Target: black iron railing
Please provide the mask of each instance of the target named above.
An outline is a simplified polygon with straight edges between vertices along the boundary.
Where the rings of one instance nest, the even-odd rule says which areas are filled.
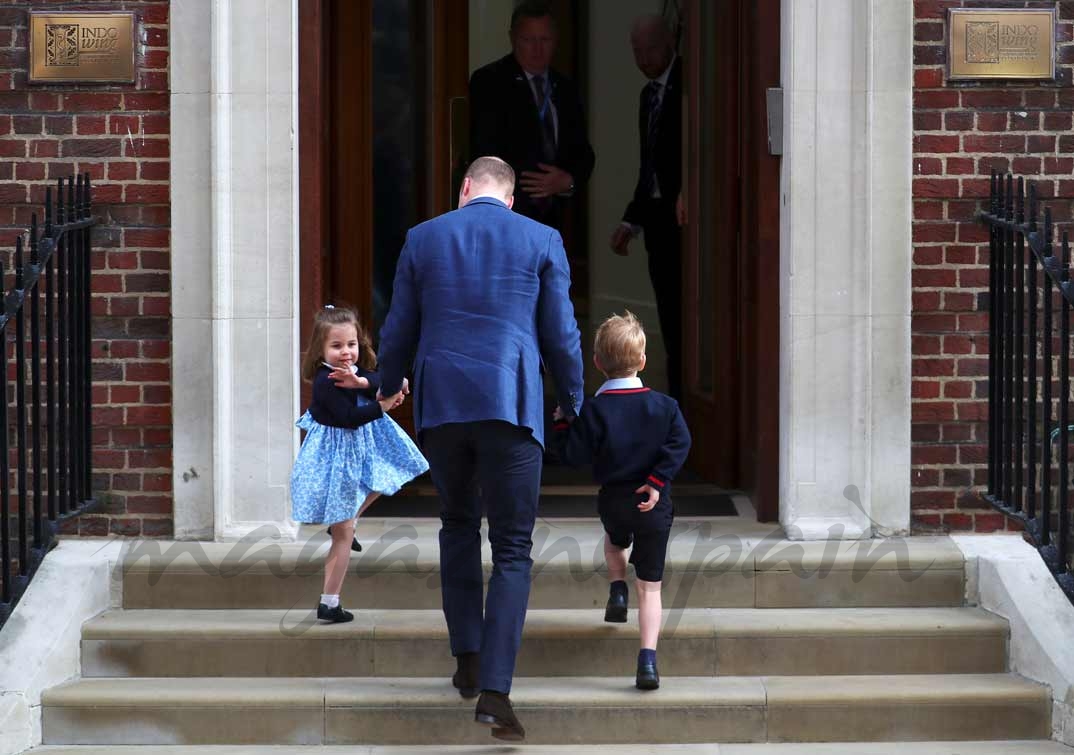
[[[1067,231],[1057,245],[1050,208],[1041,215],[1035,186],[1009,176],[992,174],[989,210],[978,215],[990,230],[988,485],[987,499],[998,510],[1021,521],[1068,597],[1074,602],[1074,577],[1072,573],[1070,497],[1071,480],[1069,446],[1074,427],[1070,423],[1070,314],[1074,298],[1069,269],[1070,249]]]
[[[0,323],[4,338],[6,365],[5,398],[0,404],[0,554],[0,624],[1,628],[48,551],[54,546],[58,522],[85,511],[92,503],[91,404],[91,230],[95,223],[91,208],[91,188],[89,175],[58,182],[55,203],[50,186],[46,194],[43,223],[33,214],[26,244],[18,237],[13,256],[13,275],[4,268],[1,282],[3,305]]]

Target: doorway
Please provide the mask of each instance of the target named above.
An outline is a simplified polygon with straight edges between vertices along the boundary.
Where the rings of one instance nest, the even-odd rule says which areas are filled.
[[[300,256],[303,339],[315,306],[326,301],[346,301],[377,331],[387,309],[395,263],[407,227],[454,207],[456,187],[468,157],[467,83],[471,69],[509,51],[506,31],[512,5],[509,0],[300,0],[300,198],[302,230]],[[778,262],[779,162],[768,152],[764,90],[779,82],[779,0],[734,0],[727,2],[655,0],[650,4],[681,21],[680,52],[685,60],[684,191],[688,212],[684,244],[683,324],[684,385],[683,409],[695,441],[689,464],[694,478],[749,492],[762,522],[778,519]],[[621,45],[630,62],[628,36],[604,34],[599,0],[557,0],[551,4],[560,29],[560,47],[554,67],[578,81],[585,99],[625,98],[624,111],[636,111],[640,85],[633,78],[601,79],[602,45]],[[609,228],[597,227],[601,200],[593,185],[575,202],[563,232],[572,268],[572,290],[587,355],[593,329],[608,312],[607,268]],[[618,156],[592,138],[599,169],[603,158],[632,189],[637,170],[637,148]],[[642,244],[636,240],[632,254],[644,258]],[[660,374],[645,377],[660,389]],[[600,385],[588,374],[587,390]],[[648,330],[656,330],[655,313],[648,321]]]

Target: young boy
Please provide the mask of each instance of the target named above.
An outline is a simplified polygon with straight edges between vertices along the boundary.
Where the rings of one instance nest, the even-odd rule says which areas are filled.
[[[650,690],[659,688],[656,649],[662,615],[661,584],[673,514],[670,483],[685,461],[692,441],[676,400],[643,386],[637,375],[646,366],[646,336],[641,324],[630,311],[608,318],[596,332],[594,363],[607,379],[593,398],[585,401],[579,416],[569,426],[561,421],[556,424],[556,441],[562,459],[571,466],[592,463],[595,480],[599,483],[598,510],[605,533],[604,550],[611,585],[604,621],[622,623],[627,621],[626,549],[633,545],[629,560],[634,566],[638,596],[641,648],[638,658],[636,688]]]

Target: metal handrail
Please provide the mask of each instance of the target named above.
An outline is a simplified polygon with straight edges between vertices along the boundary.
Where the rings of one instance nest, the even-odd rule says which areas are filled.
[[[1069,420],[1070,386],[1070,317],[1074,296],[1069,269],[1070,245],[1066,231],[1057,247],[1050,208],[1044,208],[1042,224],[1035,185],[1008,175],[1003,179],[993,170],[988,211],[978,213],[978,219],[990,228],[989,335],[988,490],[984,497],[999,511],[1020,521],[1068,597],[1074,602],[1074,576],[1072,572],[1069,449],[1074,426]],[[1053,379],[1059,381],[1059,393],[1053,402]],[[1053,447],[1059,438],[1058,459],[1053,463]],[[1059,354],[1053,354],[1057,334]],[[1057,480],[1053,480],[1053,467],[1057,467]],[[1053,298],[1058,292],[1058,308]],[[1038,362],[1043,374],[1037,374]]]
[[[0,401],[0,511],[0,628],[9,616],[49,550],[53,547],[59,522],[92,509],[92,399],[90,283],[91,279],[91,232],[97,220],[92,216],[90,175],[57,182],[57,201],[53,203],[51,186],[46,192],[43,225],[33,214],[26,244],[18,236],[14,252],[14,285],[8,291],[6,278],[0,277],[0,330],[4,335],[6,367],[5,400]],[[10,376],[14,372],[15,448],[11,449]],[[15,489],[11,489],[11,450],[15,450]],[[8,341],[14,342],[14,356],[9,356]]]

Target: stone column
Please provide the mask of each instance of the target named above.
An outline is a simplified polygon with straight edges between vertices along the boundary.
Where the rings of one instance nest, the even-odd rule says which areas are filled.
[[[850,538],[907,533],[909,528],[910,476],[910,385],[912,66],[913,0],[784,0],[782,60],[785,113],[781,224],[781,408],[780,519],[789,537],[799,539]]]
[[[288,477],[298,437],[292,423],[298,409],[297,360],[297,97],[296,0],[176,0],[172,3],[173,71],[184,71],[184,81],[173,92],[173,295],[175,318],[175,441],[176,537],[233,539],[265,524],[286,538],[296,530],[289,518]]]

